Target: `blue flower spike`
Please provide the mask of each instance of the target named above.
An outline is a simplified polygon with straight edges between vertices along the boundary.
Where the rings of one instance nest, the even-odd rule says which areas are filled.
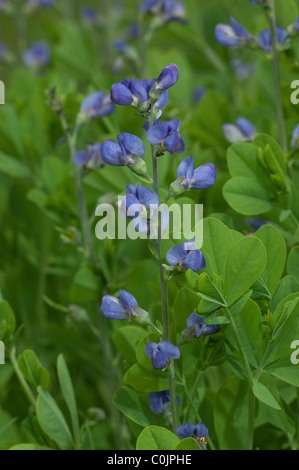
[[[163,370],[170,365],[170,360],[174,359],[178,359],[180,356],[180,352],[178,348],[171,343],[167,341],[161,341],[157,343],[152,342],[145,345],[145,353],[151,360],[153,367],[157,369]]]
[[[173,266],[177,269],[181,271],[186,271],[190,269],[195,272],[202,270],[206,267],[206,261],[204,256],[201,251],[197,249],[195,243],[195,239],[193,239],[188,242],[183,243],[175,246],[170,249],[167,253],[166,258],[168,263]]]
[[[206,439],[208,435],[208,430],[204,424],[205,423],[201,422],[196,425],[193,424],[189,422],[186,422],[177,429],[176,432],[177,436],[181,439],[192,437],[197,441],[203,451],[207,449],[207,441]]]

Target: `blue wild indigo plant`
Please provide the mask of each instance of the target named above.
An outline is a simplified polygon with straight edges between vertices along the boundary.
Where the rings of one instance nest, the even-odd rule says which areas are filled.
[[[0,183],[2,229],[0,235],[0,343],[7,363],[0,365],[0,449],[27,450],[151,450],[155,453],[210,450],[299,449],[298,409],[299,325],[299,128],[297,110],[290,97],[296,81],[299,22],[299,1],[250,0],[191,2],[168,0],[146,0],[133,7],[127,2],[83,2],[27,0],[0,1],[0,71],[6,95],[5,105],[0,105]],[[178,223],[176,211],[192,215],[189,228],[184,217]],[[196,207],[203,203],[203,220],[195,220]],[[114,236],[105,223],[113,212]],[[98,222],[104,231],[98,239]],[[196,242],[203,232],[202,247]],[[128,228],[122,237],[120,227]]]

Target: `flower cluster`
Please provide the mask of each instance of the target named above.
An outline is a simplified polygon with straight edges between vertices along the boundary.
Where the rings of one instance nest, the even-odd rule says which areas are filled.
[[[141,6],[141,12],[144,14],[148,14],[153,15],[158,18],[162,24],[167,23],[173,21],[178,21],[184,23],[186,22],[185,15],[185,6],[183,2],[170,0],[145,0]]]

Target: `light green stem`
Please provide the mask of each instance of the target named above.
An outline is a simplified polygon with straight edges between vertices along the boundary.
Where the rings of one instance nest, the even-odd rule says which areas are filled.
[[[19,367],[16,357],[15,352],[16,354],[15,347],[13,347],[11,352],[10,355],[10,360],[17,377],[24,391],[24,392],[28,399],[31,405],[35,408],[36,404],[36,400],[22,373]]]

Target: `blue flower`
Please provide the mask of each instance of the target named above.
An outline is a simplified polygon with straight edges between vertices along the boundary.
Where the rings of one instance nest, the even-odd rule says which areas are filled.
[[[207,441],[206,440],[208,434],[208,430],[204,424],[205,423],[201,422],[196,425],[193,424],[189,422],[186,422],[177,429],[176,432],[177,436],[181,439],[186,439],[184,438],[192,437],[196,439],[202,449],[202,450],[206,450]]]
[[[270,29],[266,29],[261,31],[258,35],[260,46],[265,52],[270,53],[271,53],[272,47],[272,37]],[[282,48],[288,46],[289,44],[289,39],[287,31],[282,28],[278,27],[276,29],[276,34],[277,46]]]
[[[106,318],[113,319],[133,319],[138,313],[138,305],[136,300],[131,294],[124,290],[120,289],[119,294],[120,299],[110,295],[106,295],[102,298],[101,309]]]
[[[244,220],[250,225],[256,230],[257,230],[262,227],[262,226],[267,224],[267,222],[261,219],[257,219],[253,220],[254,219],[248,219],[248,218]]]
[[[157,81],[154,79],[149,82],[147,80],[143,79],[139,81],[135,78],[127,79],[128,78],[121,80],[121,82],[113,84],[111,90],[111,100],[115,103],[122,106],[131,106],[136,108],[142,112],[147,112],[151,105],[151,100],[149,94],[152,85]],[[168,99],[168,93],[166,90],[160,97],[158,101],[155,104],[156,108],[162,108],[167,103]]]
[[[225,137],[230,143],[245,142],[250,142],[255,138],[257,134],[256,130],[252,124],[246,119],[241,117],[236,120],[236,125],[232,124],[224,124],[222,129]]]
[[[157,226],[158,220],[157,211],[160,203],[158,195],[153,190],[141,185],[128,184],[126,188],[126,194],[121,204],[121,212],[124,217],[134,219],[134,224],[137,230],[141,232],[149,232],[151,229],[151,235],[154,236],[154,226]],[[162,231],[169,225],[169,212],[165,207],[162,213]]]
[[[170,249],[167,253],[166,258],[168,263],[173,266],[180,270],[186,270],[190,269],[195,272],[204,269],[206,266],[206,261],[204,255],[196,247],[194,238],[188,242],[183,243],[175,246]]]
[[[133,163],[136,159],[140,159],[144,154],[145,150],[145,146],[141,139],[134,135],[124,132],[122,134],[117,136],[118,143],[110,139],[104,141],[101,148],[101,151],[103,159],[107,164],[114,166],[124,166],[128,164]]]
[[[163,369],[169,365],[171,359],[178,359],[180,356],[180,352],[178,348],[171,343],[167,341],[162,341],[158,343],[152,342],[145,345],[145,353],[151,360],[152,364],[155,369]]]
[[[0,0],[0,11],[4,10],[8,5],[8,0]]]
[[[194,161],[192,155],[181,162],[177,169],[177,179],[170,186],[170,192],[169,197],[172,195],[178,195],[186,190],[191,189],[205,189],[211,187],[215,183],[216,175],[216,169],[214,163],[206,163],[202,165],[196,169],[194,169]]]
[[[231,17],[230,19],[231,25],[223,24],[218,24],[215,29],[215,36],[217,40],[221,45],[229,47],[234,47],[246,45],[248,43],[252,40],[252,37],[247,31],[244,27]]]
[[[160,16],[162,23],[166,23],[172,21],[178,21],[184,23],[186,22],[185,17],[185,6],[183,2],[174,1],[170,0],[145,0],[141,6],[141,13],[148,13],[153,15]]]
[[[164,92],[176,84],[178,80],[179,76],[179,70],[176,64],[172,63],[164,68],[159,76],[157,80],[152,81],[149,93],[150,97],[155,100],[160,100]]]
[[[33,44],[30,49],[24,52],[23,55],[23,59],[24,63],[26,66],[35,67],[40,67],[44,66],[48,64],[50,60],[50,53],[49,48],[47,43],[43,41],[38,41]]]
[[[291,143],[292,149],[297,150],[299,149],[299,123],[294,129],[292,135],[292,139]]]
[[[217,333],[221,331],[221,330],[220,326],[216,324],[214,325],[204,325],[205,317],[201,317],[196,314],[196,312],[194,312],[188,317],[187,322],[187,329],[182,332],[182,335],[186,336],[193,335],[197,337],[198,338],[201,336],[209,336]]]
[[[147,138],[150,143],[159,147],[159,151],[157,152],[157,156],[162,155],[166,151],[172,154],[176,152],[180,153],[184,151],[185,147],[185,144],[179,133],[180,125],[180,120],[174,118],[172,121],[159,123],[151,127],[147,132]]]
[[[87,146],[87,152],[80,150],[76,152],[73,158],[73,163],[77,166],[83,167],[92,170],[104,167],[104,162],[102,158],[101,151],[101,143],[95,143],[95,144]]]
[[[150,409],[153,413],[158,414],[163,412],[167,406],[171,401],[169,389],[164,391],[158,392],[151,392],[149,395],[149,403]],[[177,395],[177,405],[180,406],[181,402],[180,398]]]
[[[110,97],[101,91],[96,91],[87,96],[82,103],[80,107],[80,112],[85,116],[90,119],[94,118],[98,118],[110,115],[114,111],[115,105],[111,102]]]

